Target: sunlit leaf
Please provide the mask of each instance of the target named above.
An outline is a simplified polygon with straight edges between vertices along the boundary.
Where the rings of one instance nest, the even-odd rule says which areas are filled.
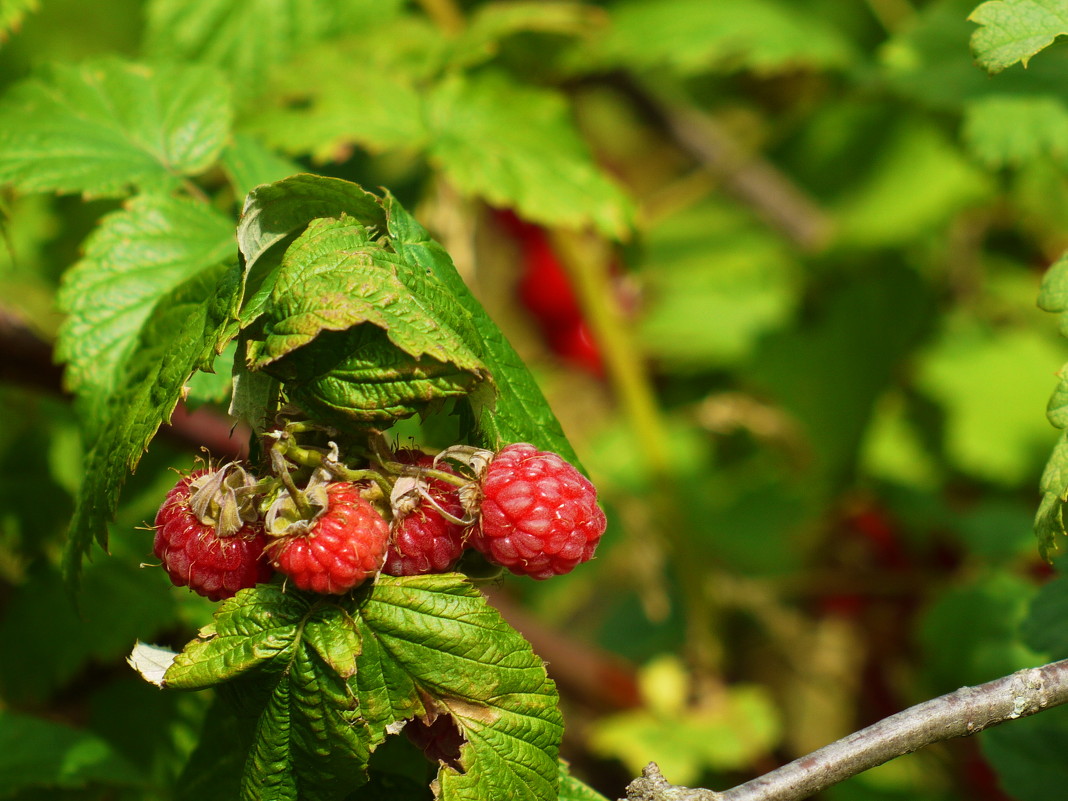
[[[1068,33],[1068,9],[1061,0],[992,0],[980,4],[968,18],[981,26],[972,34],[972,47],[979,63],[993,74],[1019,62],[1026,67],[1031,57],[1051,44],[1056,37]]]
[[[0,103],[0,182],[12,183],[20,191],[80,192],[89,195],[124,195],[133,187],[143,190],[170,190],[180,183],[182,176],[198,174],[212,165],[222,151],[230,131],[231,114],[228,91],[219,74],[210,68],[194,66],[149,66],[110,59],[75,65],[54,65],[8,91]]]

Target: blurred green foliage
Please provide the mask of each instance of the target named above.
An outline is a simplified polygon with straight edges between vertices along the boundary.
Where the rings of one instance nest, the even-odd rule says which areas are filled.
[[[669,779],[722,788],[927,697],[1066,654],[1063,582],[1039,556],[1029,521],[1038,507],[1041,544],[1056,559],[1068,473],[1064,439],[1041,476],[1065,418],[1056,374],[1066,352],[1056,318],[1034,309],[1044,275],[1068,244],[1068,68],[1052,3],[958,0],[784,0],[545,2],[135,0],[0,2],[0,338],[0,639],[0,797],[5,798],[189,798],[222,726],[204,695],[162,695],[136,681],[122,659],[135,638],[178,646],[210,618],[212,604],[173,588],[150,562],[149,521],[176,468],[189,467],[195,448],[157,439],[128,484],[109,530],[110,556],[95,549],[75,606],[59,580],[64,537],[85,472],[81,426],[94,409],[60,395],[49,352],[26,351],[24,333],[59,349],[68,391],[111,386],[151,303],[220,256],[247,192],[301,170],[389,188],[449,250],[468,283],[537,375],[610,513],[611,525],[595,563],[544,585],[514,579],[492,591],[531,613],[534,650],[585,654],[577,666],[547,656],[564,696],[573,771],[615,798],[640,760],[662,759]],[[981,735],[982,757],[969,742],[901,760],[827,792],[831,799],[992,799],[989,765],[1012,797],[1028,801],[1063,783],[1064,714],[1050,712]],[[620,663],[628,692],[596,702],[571,677]],[[192,400],[225,415],[228,363],[222,356],[214,386],[193,385]],[[559,305],[574,290],[588,339],[557,306],[533,303],[524,283],[540,284]],[[1043,309],[1064,312],[1063,261],[1042,287]],[[397,430],[432,445],[447,426],[432,418]],[[185,213],[199,236],[169,239],[167,224]],[[62,317],[73,310],[100,323],[90,333]]]

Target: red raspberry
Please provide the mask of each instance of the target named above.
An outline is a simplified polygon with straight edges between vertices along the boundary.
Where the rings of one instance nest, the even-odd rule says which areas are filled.
[[[218,536],[215,525],[200,520],[190,507],[191,485],[200,477],[210,475],[208,470],[199,470],[183,478],[168,493],[155,519],[154,553],[162,562],[173,584],[177,586],[188,586],[193,591],[214,601],[233,596],[238,590],[268,581],[272,575],[271,567],[262,559],[266,538],[261,525],[246,523],[230,536]]]
[[[540,451],[530,444],[518,443],[506,447],[497,453],[487,469],[481,485],[480,521],[473,533],[470,544],[492,561],[519,575],[525,575],[541,580],[569,572],[578,564],[590,560],[606,527],[605,515],[598,505],[594,486],[572,466],[555,453]]]
[[[319,516],[311,520],[303,533],[282,535],[270,547],[270,555],[274,567],[289,577],[298,588],[324,594],[342,594],[357,586],[381,568],[389,537],[389,526],[375,508],[360,495],[360,485],[337,481],[326,486],[327,507]]]
[[[383,572],[394,577],[448,572],[453,568],[465,549],[464,539],[465,527],[448,519],[426,499],[417,497],[416,504],[412,509],[394,509],[390,543]],[[463,518],[465,513],[458,497],[456,487],[438,479],[426,480],[425,488],[440,508],[455,518]],[[434,457],[417,450],[401,449],[394,456],[401,463],[430,468],[434,466]],[[453,472],[447,465],[439,464],[435,469]]]

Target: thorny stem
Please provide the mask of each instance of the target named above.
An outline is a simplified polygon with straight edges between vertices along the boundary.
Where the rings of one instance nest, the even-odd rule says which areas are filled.
[[[896,758],[937,742],[974,734],[987,728],[1068,702],[1068,659],[1029,669],[977,686],[967,687],[911,707],[768,773],[723,792],[670,785],[653,762],[627,788],[627,801],[802,801],[830,786]]]

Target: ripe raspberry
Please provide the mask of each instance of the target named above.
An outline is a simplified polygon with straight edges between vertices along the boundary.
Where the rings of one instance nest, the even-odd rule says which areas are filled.
[[[360,496],[360,485],[346,482],[336,482],[325,486],[327,504],[325,510],[295,533],[282,534],[268,549],[273,566],[289,577],[298,588],[324,594],[342,594],[357,586],[381,568],[389,538],[389,526],[375,508]]]
[[[606,527],[606,519],[596,500],[596,491],[592,484],[572,466],[555,453],[540,451],[530,444],[518,443],[506,447],[497,453],[486,472],[481,485],[480,521],[469,543],[491,561],[519,575],[525,575],[541,580],[569,572],[578,564],[590,560]]]
[[[415,508],[394,507],[394,516],[391,527],[391,537],[383,572],[395,576],[405,576],[447,572],[453,568],[465,549],[464,540],[465,526],[456,523],[443,516],[441,510],[456,518],[463,518],[465,513],[457,495],[457,488],[440,479],[431,479],[421,483],[440,510],[418,494],[416,484],[412,483]],[[402,463],[425,467],[434,467],[434,457],[416,450],[402,449],[395,454],[396,460]],[[436,469],[453,472],[447,465],[438,465]]]
[[[238,590],[268,581],[273,573],[270,566],[261,558],[266,541],[262,526],[243,522],[237,518],[240,529],[226,536],[217,533],[217,524],[202,521],[191,507],[191,495],[196,494],[201,478],[217,475],[206,470],[199,470],[183,478],[168,493],[155,519],[154,553],[162,562],[173,584],[177,586],[189,586],[191,590],[214,601],[233,596]]]

